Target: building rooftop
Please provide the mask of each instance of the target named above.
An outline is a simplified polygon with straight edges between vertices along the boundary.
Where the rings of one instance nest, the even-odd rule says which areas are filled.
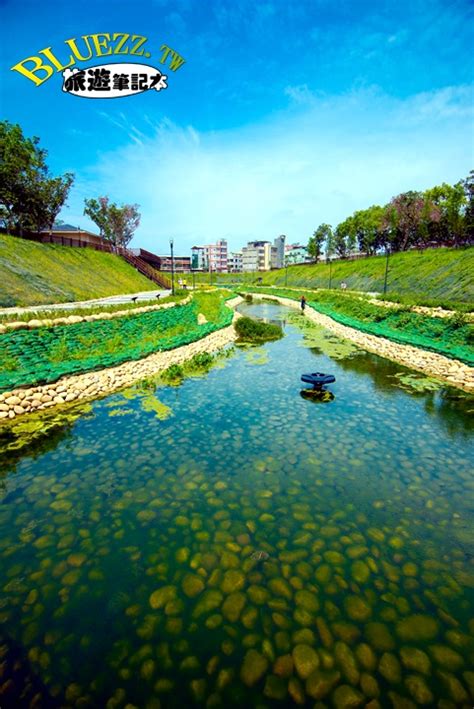
[[[98,237],[100,236],[78,226],[74,226],[69,224],[62,224],[60,225],[54,225],[49,229],[45,229],[41,230],[41,233],[46,232],[44,233],[55,232],[80,232],[90,234]]]

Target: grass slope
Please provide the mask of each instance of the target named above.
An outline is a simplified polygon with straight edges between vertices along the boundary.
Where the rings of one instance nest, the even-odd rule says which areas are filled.
[[[394,254],[389,258],[388,287],[388,294],[394,293],[448,301],[474,302],[474,248],[458,249],[440,249],[427,249],[421,252],[413,251]],[[383,255],[351,261],[337,261],[331,264],[332,280],[332,288],[339,288],[342,281],[346,281],[348,289],[381,293],[383,289],[386,259]],[[324,263],[315,265],[303,266],[289,266],[288,271],[288,285],[309,288],[327,288],[329,284],[329,266]],[[262,277],[262,285],[285,285],[285,269],[255,274],[217,274],[217,283],[224,283],[228,281],[254,283],[257,277]],[[209,282],[209,274],[199,274],[202,281]],[[212,278],[216,283],[216,273]]]
[[[129,293],[156,289],[156,285],[140,274],[120,257],[86,248],[73,248],[50,244],[41,244],[14,237],[0,234],[0,307],[33,305],[84,300],[124,293]]]

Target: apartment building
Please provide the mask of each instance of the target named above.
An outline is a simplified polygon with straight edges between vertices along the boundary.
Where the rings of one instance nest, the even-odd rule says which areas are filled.
[[[294,264],[301,263],[307,263],[312,261],[308,254],[307,247],[300,244],[289,244],[285,246],[285,256],[284,260],[286,266],[286,263]]]
[[[248,243],[247,246],[242,248],[242,270],[246,272],[265,271],[270,270],[272,263],[272,247],[271,242],[265,241],[254,241]]]
[[[201,270],[217,272],[227,272],[228,268],[228,250],[227,241],[223,239],[213,244],[192,247],[191,252],[191,258],[192,268],[196,270]]]
[[[233,273],[237,273],[242,272],[243,268],[243,259],[242,252],[231,252],[228,256],[227,262],[228,272]]]

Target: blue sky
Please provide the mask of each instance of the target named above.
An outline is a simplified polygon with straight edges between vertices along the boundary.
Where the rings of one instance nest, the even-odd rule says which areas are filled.
[[[96,230],[83,214],[83,198],[107,194],[113,201],[139,204],[143,219],[132,244],[166,254],[171,235],[179,253],[187,254],[191,246],[224,237],[234,250],[250,239],[271,239],[284,232],[290,241],[305,243],[320,222],[336,224],[357,209],[385,203],[402,190],[423,189],[444,181],[454,183],[473,167],[473,120],[472,7],[468,1],[449,2],[410,0],[373,2],[321,0],[177,0],[52,2],[8,1],[1,3],[3,38],[1,61],[2,117],[21,125],[27,136],[37,135],[49,154],[48,162],[53,172],[74,171],[76,178],[62,220]],[[115,100],[87,100],[62,93],[59,72],[38,87],[9,67],[48,46],[65,59],[65,39],[98,32],[126,32],[148,36],[149,63],[159,67],[168,75],[168,89]],[[187,62],[175,73],[159,65],[162,43],[174,48]],[[133,61],[117,54],[112,61]],[[79,67],[100,63],[96,58]]]

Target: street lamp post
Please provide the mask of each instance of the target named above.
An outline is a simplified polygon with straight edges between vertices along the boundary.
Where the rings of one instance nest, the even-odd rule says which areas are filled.
[[[386,260],[385,269],[384,284],[383,293],[386,294],[387,290],[388,267],[389,263],[389,259],[390,251],[388,245],[386,248]]]
[[[171,268],[172,288],[172,294],[173,296],[175,292],[174,285],[174,258],[173,251],[174,243],[173,239],[170,239],[170,243],[171,261]]]
[[[194,292],[195,289],[195,272],[196,271],[192,270],[193,289]]]
[[[332,262],[330,258],[328,256],[329,272],[329,289],[331,289],[332,281]]]

